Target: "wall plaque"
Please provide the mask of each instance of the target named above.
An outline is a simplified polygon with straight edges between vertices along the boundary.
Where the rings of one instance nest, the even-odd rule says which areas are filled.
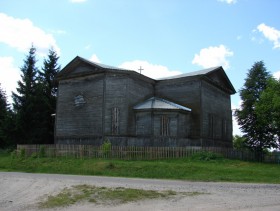
[[[74,103],[76,107],[78,107],[83,106],[86,102],[83,96],[82,95],[78,95],[74,97]]]

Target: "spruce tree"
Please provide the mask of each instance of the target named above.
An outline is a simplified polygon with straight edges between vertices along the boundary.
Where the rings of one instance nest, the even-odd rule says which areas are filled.
[[[43,103],[44,111],[44,120],[43,124],[45,129],[44,133],[42,137],[44,143],[54,143],[54,124],[55,116],[54,116],[56,109],[56,102],[58,85],[55,79],[57,74],[60,70],[60,65],[58,65],[58,60],[59,58],[56,52],[52,49],[50,49],[49,52],[47,59],[44,59],[44,64],[42,70],[39,74],[40,74],[40,82],[43,93],[43,97],[44,99]]]
[[[22,80],[18,81],[17,93],[12,93],[13,102],[13,106],[16,117],[16,129],[17,143],[22,144],[24,143],[29,144],[33,144],[37,143],[39,138],[36,130],[40,121],[36,115],[38,114],[36,110],[37,108],[36,102],[37,86],[37,81],[38,70],[36,66],[36,49],[32,46],[29,51],[29,53],[24,61],[24,65],[21,68],[21,79]]]
[[[257,158],[261,161],[264,150],[269,148],[273,146],[273,141],[271,141],[271,135],[269,131],[269,127],[265,124],[258,118],[256,110],[256,104],[260,99],[261,94],[266,87],[268,79],[270,76],[263,62],[260,61],[255,63],[249,71],[246,78],[245,83],[240,91],[240,96],[242,100],[241,108],[235,111],[235,116],[237,117],[237,121],[239,125],[241,130],[244,134],[245,140],[245,145],[256,153]]]
[[[4,148],[6,145],[5,135],[4,132],[5,122],[8,110],[8,107],[6,94],[3,90],[0,83],[0,148]]]

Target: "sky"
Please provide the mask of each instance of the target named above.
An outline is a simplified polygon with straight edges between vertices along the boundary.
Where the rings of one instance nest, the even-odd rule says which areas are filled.
[[[20,70],[32,44],[37,50],[37,66],[40,68],[51,47],[58,53],[60,58],[58,62],[62,68],[78,55],[86,59],[96,62],[137,71],[141,66],[143,74],[153,78],[158,78],[190,72],[216,66],[222,66],[237,92],[231,97],[232,109],[238,108],[241,103],[238,91],[242,88],[249,69],[258,61],[263,61],[268,71],[278,79],[280,75],[280,0],[274,0],[136,0],[19,0],[0,0],[0,78],[1,88],[5,90],[11,103],[10,95],[12,91],[16,92],[17,82],[20,78]],[[234,118],[233,134],[241,134]]]

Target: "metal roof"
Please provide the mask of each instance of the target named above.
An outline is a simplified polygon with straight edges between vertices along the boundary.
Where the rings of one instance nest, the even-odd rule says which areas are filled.
[[[173,76],[156,79],[159,80],[165,80],[174,79],[187,77],[194,76],[204,75],[209,73],[221,67],[222,66],[215,66],[217,67],[213,67],[197,71],[181,74]]]
[[[146,76],[133,70],[130,70],[117,67],[111,66],[90,61],[81,57],[77,56],[59,72],[57,76],[57,80],[76,77],[89,75],[102,72],[110,72],[127,73],[132,76],[136,77],[147,82],[155,84],[155,83],[163,81],[167,81],[171,80],[172,81],[178,79],[178,80],[183,79],[183,80],[189,77],[204,77],[206,80],[208,75],[213,72],[218,71],[222,74],[225,80],[224,86],[221,86],[209,77],[209,81],[216,84],[222,89],[226,90],[230,94],[236,93],[234,88],[223,69],[221,66],[214,67],[197,71],[182,74],[174,76],[157,79],[153,79]],[[93,69],[88,68],[82,71],[72,72],[82,62],[86,63],[91,66],[96,67]],[[95,70],[96,68],[100,70]]]
[[[152,109],[159,109],[176,110],[180,110],[191,111],[191,109],[180,105],[164,99],[156,97],[153,97],[135,106],[134,107],[135,110]]]
[[[82,60],[83,60],[88,63],[92,64],[101,68],[113,70],[119,70],[128,71],[132,71],[134,70],[130,70],[117,67],[112,66],[99,63],[88,60],[81,57],[78,57]]]

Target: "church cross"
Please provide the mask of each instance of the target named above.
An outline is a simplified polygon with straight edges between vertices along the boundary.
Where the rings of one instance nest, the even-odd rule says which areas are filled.
[[[142,70],[145,70],[141,68],[143,67],[139,66],[141,67],[138,69],[140,72],[141,75]]]

